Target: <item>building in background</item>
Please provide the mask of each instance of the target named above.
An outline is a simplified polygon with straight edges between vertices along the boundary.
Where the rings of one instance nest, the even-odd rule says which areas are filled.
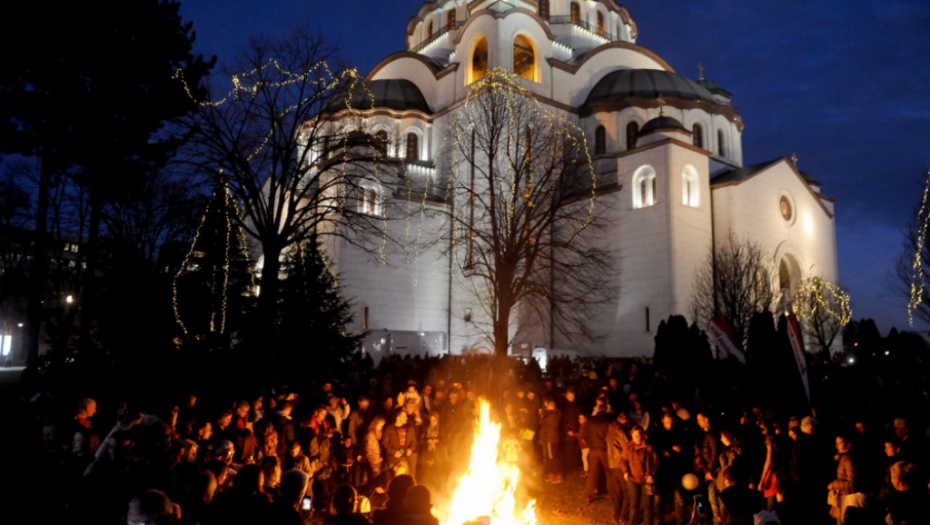
[[[514,352],[528,354],[536,347],[615,356],[651,356],[658,322],[676,313],[693,319],[691,303],[694,277],[712,249],[732,236],[761,244],[778,276],[779,294],[788,300],[801,278],[816,276],[835,283],[838,279],[833,200],[820,192],[820,184],[785,157],[745,166],[741,138],[745,126],[729,92],[711,80],[687,78],[650,50],[637,44],[638,28],[627,9],[611,0],[439,0],[425,2],[406,27],[406,50],[387,56],[365,77],[373,103],[363,111],[365,132],[385,137],[385,155],[402,168],[403,180],[374,180],[352,200],[359,212],[379,216],[411,200],[410,185],[443,188],[443,174],[435,168],[448,125],[471,85],[497,66],[512,71],[540,102],[566,115],[585,131],[599,178],[606,190],[599,198],[611,201],[612,229],[605,242],[619,257],[617,297],[590,320],[605,337],[593,345],[557,339],[544,325],[551,320],[520,318],[513,322],[533,324],[513,341]],[[405,241],[384,247],[385,265],[343,240],[325,245],[334,270],[340,275],[340,292],[355,302],[355,330],[369,330],[365,351],[431,354],[491,349],[474,331],[474,318],[482,309],[460,293],[460,276],[444,249],[419,240],[436,238],[445,224],[440,218],[413,221],[409,219],[386,222],[386,235]],[[438,191],[416,198],[426,218],[457,204]]]

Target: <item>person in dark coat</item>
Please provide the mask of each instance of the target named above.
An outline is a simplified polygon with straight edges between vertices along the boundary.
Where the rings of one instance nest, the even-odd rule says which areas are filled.
[[[404,514],[397,518],[393,525],[439,525],[439,520],[433,516],[431,511],[432,507],[431,494],[428,488],[423,485],[416,485],[409,488],[404,499]]]
[[[355,488],[347,484],[343,484],[338,486],[334,492],[331,505],[333,513],[324,520],[324,525],[370,525],[365,516],[357,512],[357,494]]]
[[[645,432],[641,426],[636,425],[631,428],[631,439],[621,457],[621,467],[627,484],[630,512],[629,516],[631,525],[641,523],[647,525],[652,523],[653,510],[655,501],[655,475],[659,459],[654,449],[646,440]]]
[[[630,441],[629,434],[630,426],[625,412],[620,412],[615,420],[609,426],[607,436],[607,450],[609,473],[608,482],[608,491],[611,496],[613,504],[613,518],[615,522],[623,522],[629,514],[629,499],[627,495],[627,484],[623,477],[623,471],[621,467],[622,455]]]
[[[384,460],[388,468],[393,469],[399,473],[409,472],[408,459],[415,451],[417,446],[416,434],[407,424],[407,415],[405,411],[400,411],[395,415],[394,424],[384,426],[382,440],[382,446],[384,450]],[[398,467],[402,467],[403,472],[399,472]]]
[[[556,406],[554,398],[548,397],[544,400],[544,408],[541,420],[539,440],[544,460],[544,472],[546,476],[546,481],[554,483],[561,483],[562,479],[559,449],[562,424],[562,412]]]
[[[584,493],[589,502],[593,501],[597,494],[598,484],[601,476],[609,474],[607,459],[607,433],[610,421],[606,413],[606,404],[599,402],[595,410],[595,415],[588,419],[582,432],[582,437],[590,447],[589,458],[589,470]]]
[[[579,417],[581,410],[576,401],[576,396],[574,390],[570,389],[564,393],[565,401],[562,408],[562,430],[561,434],[562,450],[562,470],[563,474],[570,474],[577,471],[581,465],[581,454],[577,435],[579,431]]]

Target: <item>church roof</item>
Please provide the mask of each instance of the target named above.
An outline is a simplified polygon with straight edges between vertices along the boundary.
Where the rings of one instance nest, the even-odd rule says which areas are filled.
[[[368,90],[358,87],[354,89],[349,103],[352,109],[359,110],[365,110],[377,108],[384,108],[401,111],[412,110],[417,110],[430,115],[431,111],[420,89],[411,81],[404,79],[384,79],[364,82]],[[344,101],[341,97],[337,98],[326,107],[327,111],[338,111],[347,108]]]
[[[599,102],[616,101],[632,97],[650,99],[657,99],[661,97],[673,97],[685,100],[702,100],[713,104],[717,104],[710,91],[696,82],[673,72],[649,69],[622,69],[608,74],[601,79],[590,92],[585,104],[591,104]]]
[[[637,135],[641,137],[660,130],[677,129],[690,133],[679,120],[663,115],[647,121]]]
[[[732,98],[732,94],[715,81],[704,79],[700,79],[697,83],[701,86],[708,90],[710,93],[723,96],[727,98]]]
[[[773,165],[786,159],[783,157],[772,160],[723,172],[711,178],[711,185],[729,182],[740,182],[749,178]],[[821,186],[821,184],[812,177],[809,173],[798,170],[798,172],[804,180],[804,181],[813,186]]]
[[[782,158],[776,159],[756,164],[723,172],[713,177],[710,181],[712,185],[728,182],[739,182],[745,180],[762,171],[782,160]]]

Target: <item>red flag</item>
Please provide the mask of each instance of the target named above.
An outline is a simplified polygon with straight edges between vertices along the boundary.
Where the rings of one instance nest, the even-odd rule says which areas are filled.
[[[794,313],[788,314],[788,334],[796,361],[798,365],[799,371],[808,400],[810,403],[810,395],[806,359],[804,354],[802,341],[798,323]]]
[[[742,363],[746,363],[745,355],[736,342],[726,320],[723,316],[717,316],[712,318],[708,326],[708,333],[715,344],[718,348],[722,348],[727,354],[735,357]]]

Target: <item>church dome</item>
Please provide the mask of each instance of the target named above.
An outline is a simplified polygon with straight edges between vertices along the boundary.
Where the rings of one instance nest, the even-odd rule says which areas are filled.
[[[657,99],[661,97],[688,100],[702,100],[710,103],[717,104],[711,93],[707,89],[696,82],[673,72],[647,69],[624,69],[609,73],[596,84],[589,94],[585,104],[618,101],[629,98]]]
[[[660,130],[664,130],[675,129],[684,131],[690,133],[681,122],[674,118],[662,115],[646,122],[638,134],[641,137]]]
[[[366,82],[367,90],[359,87],[353,90],[350,105],[353,110],[366,110],[378,108],[385,108],[400,111],[417,110],[430,115],[431,111],[420,89],[411,81],[404,79],[385,79]],[[327,110],[336,111],[346,109],[344,99],[338,97],[328,105]]]
[[[706,89],[712,94],[724,96],[726,98],[732,98],[732,94],[724,88],[718,83],[712,80],[701,79],[697,83]]]

